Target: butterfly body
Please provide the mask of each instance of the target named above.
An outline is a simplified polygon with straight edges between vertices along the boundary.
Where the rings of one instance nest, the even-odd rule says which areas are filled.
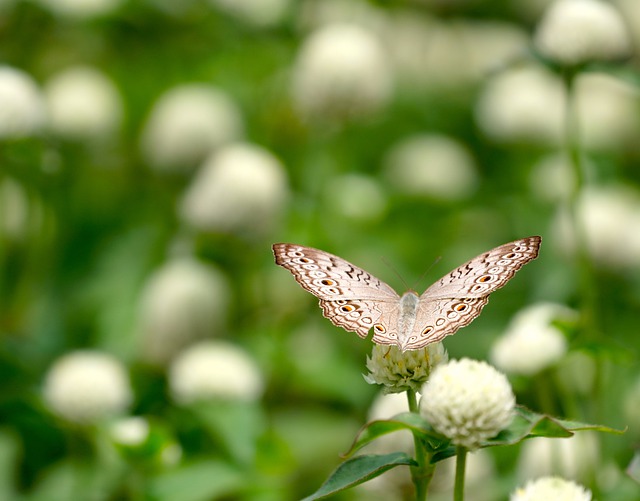
[[[452,271],[433,284],[422,295],[409,291],[400,296],[388,285],[360,268],[338,257],[321,250],[294,244],[280,243],[273,246],[276,263],[290,271],[301,286],[319,298],[319,303],[325,317],[335,324],[364,338],[373,328],[373,341],[379,344],[396,344],[403,350],[416,350],[456,332],[460,328],[467,325],[478,316],[488,301],[489,294],[507,283],[522,266],[537,257],[541,238],[534,236],[505,244],[480,255]]]

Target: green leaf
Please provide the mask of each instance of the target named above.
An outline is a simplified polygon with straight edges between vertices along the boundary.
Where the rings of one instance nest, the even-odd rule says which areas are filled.
[[[399,414],[390,419],[372,421],[364,425],[359,432],[351,447],[343,456],[349,456],[377,438],[386,434],[400,430],[408,430],[417,435],[425,439],[428,448],[432,451],[439,450],[446,441],[447,445],[449,441],[433,430],[431,426],[423,417],[416,413],[407,412]]]
[[[352,458],[344,462],[334,471],[323,485],[314,493],[302,501],[309,501],[320,499],[360,484],[378,476],[392,468],[401,465],[416,465],[417,463],[405,453],[401,452],[394,452],[394,453],[379,455],[363,455]]]

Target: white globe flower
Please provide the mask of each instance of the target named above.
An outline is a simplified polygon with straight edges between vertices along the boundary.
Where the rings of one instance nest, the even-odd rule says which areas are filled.
[[[325,188],[325,201],[327,208],[343,217],[359,221],[377,221],[385,214],[387,207],[386,196],[377,180],[371,177],[359,174],[347,174],[341,176],[337,176],[330,179]]]
[[[13,67],[0,65],[0,139],[8,138],[12,139],[30,136],[40,130],[45,120],[45,108],[41,92],[34,80],[26,73]]]
[[[313,33],[305,42],[298,55],[293,72],[293,93],[296,104],[303,116],[339,119],[367,115],[380,109],[389,102],[393,90],[392,75],[387,63],[387,58],[378,39],[369,31],[359,26],[345,23],[326,26]]]
[[[146,441],[149,435],[150,428],[149,423],[144,417],[131,417],[123,418],[115,422],[111,427],[111,435],[114,441],[119,444],[129,446],[136,446],[140,445]]]
[[[546,475],[558,474],[578,480],[588,480],[600,466],[600,460],[601,456],[598,444],[598,440],[594,432],[583,432],[577,433],[571,437],[562,439],[541,437],[526,440],[522,445],[517,465],[517,475],[521,482]]]
[[[284,18],[290,8],[290,0],[210,0],[211,4],[228,13],[250,24],[258,26],[271,26],[280,23]]]
[[[116,9],[123,0],[39,0],[42,5],[56,14],[66,17],[79,19],[95,17],[110,13]]]
[[[93,423],[123,412],[128,408],[132,400],[132,391],[125,368],[120,362],[110,355],[90,350],[80,350],[66,355],[57,360],[48,371],[44,382],[43,393],[45,400],[53,412],[70,421],[81,423]]]
[[[117,130],[121,124],[123,111],[123,107],[120,94],[112,81],[98,70],[87,67],[74,67],[57,74],[46,83],[44,93],[48,111],[49,121],[49,127],[55,132],[64,137],[75,139],[91,139],[111,134]]]
[[[142,134],[141,147],[146,160],[156,169],[170,171],[191,169],[201,162],[213,151],[223,145],[241,138],[243,131],[243,119],[237,106],[227,94],[213,86],[201,84],[188,84],[172,88],[160,97],[153,107]]]
[[[428,379],[434,368],[441,364],[446,363],[448,359],[448,355],[441,342],[429,344],[424,349],[403,351],[395,345],[373,345],[371,357],[367,357],[367,369],[371,372],[363,377],[370,384],[377,384],[384,385],[384,391],[391,393],[405,392],[410,389],[418,392]]]
[[[539,25],[535,37],[536,47],[542,54],[559,63],[567,65],[574,65],[592,61],[600,61],[618,59],[630,54],[630,42],[624,22],[620,14],[611,4],[598,0],[558,0],[549,7]]]
[[[459,200],[468,197],[475,189],[478,183],[478,176],[474,160],[467,148],[456,140],[444,136],[425,134],[410,137],[393,146],[385,159],[385,178],[399,190],[404,193],[415,195],[422,195],[441,200]]]
[[[533,375],[558,362],[567,353],[567,342],[562,332],[551,324],[553,320],[560,319],[575,321],[577,317],[576,312],[562,305],[550,303],[541,303],[526,308],[518,313],[511,322],[504,335],[495,342],[491,350],[490,359],[499,369],[509,373],[528,375]]]
[[[507,378],[487,363],[463,358],[437,367],[423,387],[420,405],[420,412],[438,432],[451,439],[453,444],[463,446],[469,449],[475,449],[484,441],[496,435],[510,424],[514,416],[515,397]]]
[[[186,192],[180,207],[180,215],[187,224],[201,231],[228,232],[264,232],[274,224],[281,212],[288,195],[288,186],[286,172],[282,164],[268,151],[252,144],[234,144],[226,147],[209,158],[198,172]]]
[[[628,186],[622,185],[607,185],[609,186],[589,187],[583,190],[579,198],[577,207],[578,223],[584,234],[587,250],[595,262],[604,267],[621,270],[636,267],[640,259],[640,192]],[[552,229],[558,246],[566,255],[574,255],[576,247],[576,240],[573,227],[566,213],[560,212],[556,218]]]
[[[204,341],[190,347],[179,354],[171,365],[169,372],[169,384],[172,395],[176,402],[186,404],[205,399],[220,398],[252,401],[261,397],[264,389],[263,379],[253,359],[240,348],[227,342],[217,341]]]
[[[181,349],[192,342],[214,334],[224,326],[227,314],[230,292],[228,283],[224,275],[214,266],[189,258],[170,261],[157,270],[148,280],[143,289],[139,306],[139,331],[141,338],[142,357],[148,362],[161,365],[167,362]]]
[[[476,119],[480,127],[487,135],[500,142],[525,142],[547,144],[558,144],[563,133],[565,100],[563,86],[561,82],[554,74],[540,66],[527,66],[506,71],[489,81],[479,98],[475,111]]]
[[[557,477],[544,477],[528,482],[523,488],[519,488],[511,494],[510,501],[547,501],[551,500],[558,501],[591,501],[592,496],[590,491],[574,482]]]

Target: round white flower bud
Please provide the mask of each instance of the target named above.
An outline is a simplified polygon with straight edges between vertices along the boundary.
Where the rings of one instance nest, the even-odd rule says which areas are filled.
[[[141,348],[143,360],[155,364],[165,364],[180,350],[188,344],[216,333],[225,323],[227,308],[230,292],[227,280],[217,268],[194,259],[186,258],[168,262],[155,272],[148,280],[141,295],[139,308],[139,332],[141,336]]]
[[[111,436],[116,443],[129,446],[136,446],[140,445],[146,441],[149,435],[150,428],[149,423],[145,418],[136,416],[121,419],[115,422],[111,427]]]
[[[0,138],[17,138],[26,137],[38,131],[44,123],[45,117],[45,107],[41,93],[36,83],[27,73],[12,67],[0,65]]]
[[[204,341],[188,348],[177,356],[169,369],[169,384],[172,395],[176,402],[186,404],[205,399],[220,398],[252,401],[260,398],[264,389],[263,379],[253,359],[240,348],[227,342],[217,341]]]
[[[574,65],[592,61],[600,61],[618,59],[629,55],[631,49],[628,34],[622,18],[617,10],[609,3],[598,0],[558,0],[549,7],[538,27],[535,37],[535,45],[543,55],[561,64]]]
[[[504,335],[496,341],[491,350],[490,359],[500,370],[510,373],[529,375],[535,374],[559,361],[567,353],[567,342],[562,332],[552,325],[553,320],[559,319],[575,321],[578,313],[560,304],[546,303],[539,303],[520,311],[512,320]]]
[[[243,129],[243,120],[238,108],[228,95],[213,86],[197,84],[177,86],[163,94],[154,105],[143,131],[141,146],[144,156],[151,166],[160,170],[170,171],[192,169],[218,147],[241,138]]]
[[[44,92],[49,118],[49,127],[55,132],[64,137],[75,139],[90,139],[111,134],[117,130],[121,124],[123,109],[120,94],[112,81],[98,70],[87,67],[75,67],[66,70],[52,77],[45,85]]]
[[[371,372],[363,377],[370,384],[377,384],[384,385],[384,391],[390,393],[404,392],[410,389],[417,392],[428,379],[433,369],[439,365],[447,362],[448,354],[440,342],[427,345],[424,349],[401,351],[396,345],[373,345],[371,357],[367,357],[366,367]]]
[[[95,17],[106,14],[115,10],[120,4],[122,0],[40,0],[41,4],[56,14],[71,18],[78,18],[78,19]]]
[[[485,440],[494,436],[510,425],[514,415],[515,397],[507,378],[487,363],[463,358],[437,367],[423,387],[420,405],[420,412],[438,432],[451,439],[453,444],[463,446],[469,449],[475,449]]]
[[[523,488],[519,488],[511,494],[510,501],[547,501],[551,500],[562,501],[591,501],[592,496],[590,491],[574,482],[557,477],[544,477],[528,482]]]
[[[441,200],[458,200],[468,197],[476,188],[478,181],[475,163],[469,151],[464,145],[453,139],[444,136],[424,134],[411,137],[403,140],[392,148],[388,154],[385,163],[385,176],[391,184],[404,193],[415,195],[424,195]]]
[[[224,148],[209,158],[198,172],[186,192],[181,204],[180,213],[183,220],[191,226],[202,231],[226,232],[243,231],[263,232],[272,227],[280,213],[288,195],[286,171],[278,159],[265,149],[249,144],[234,144]]]
[[[507,142],[526,142],[548,144],[558,144],[563,133],[565,97],[562,83],[554,74],[540,66],[529,66],[506,71],[489,81],[478,100],[475,113],[480,128],[489,136],[498,141]]]
[[[372,33],[361,27],[349,24],[334,24],[322,28],[312,34],[302,47],[296,61],[293,73],[293,90],[295,101],[300,111],[304,116],[334,118],[338,119],[366,115],[378,110],[390,100],[393,88],[392,75],[387,63],[387,58],[379,42]]]
[[[327,209],[349,219],[363,221],[377,221],[386,213],[387,204],[386,196],[377,180],[371,177],[359,174],[346,174],[339,176],[332,177],[325,188],[325,201]]]
[[[81,423],[92,423],[125,411],[132,401],[132,392],[125,368],[119,361],[109,355],[95,351],[81,350],[66,355],[57,360],[49,370],[44,381],[43,395],[50,408],[58,415],[70,421]]]
[[[282,21],[290,7],[290,0],[210,0],[211,4],[245,22],[258,26],[270,26],[275,25]]]

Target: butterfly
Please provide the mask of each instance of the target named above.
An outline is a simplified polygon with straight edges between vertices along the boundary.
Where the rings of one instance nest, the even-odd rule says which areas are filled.
[[[386,345],[396,345],[402,350],[417,350],[440,340],[467,325],[476,318],[487,303],[491,293],[505,285],[521,267],[537,257],[541,241],[541,236],[531,236],[499,246],[476,257],[447,274],[428,288],[420,295],[410,290],[400,296],[387,284],[360,268],[341,258],[321,250],[291,243],[277,243],[272,246],[276,263],[291,272],[298,283],[305,289],[317,297],[324,316],[335,325],[356,333],[364,339],[373,328],[373,342]]]

